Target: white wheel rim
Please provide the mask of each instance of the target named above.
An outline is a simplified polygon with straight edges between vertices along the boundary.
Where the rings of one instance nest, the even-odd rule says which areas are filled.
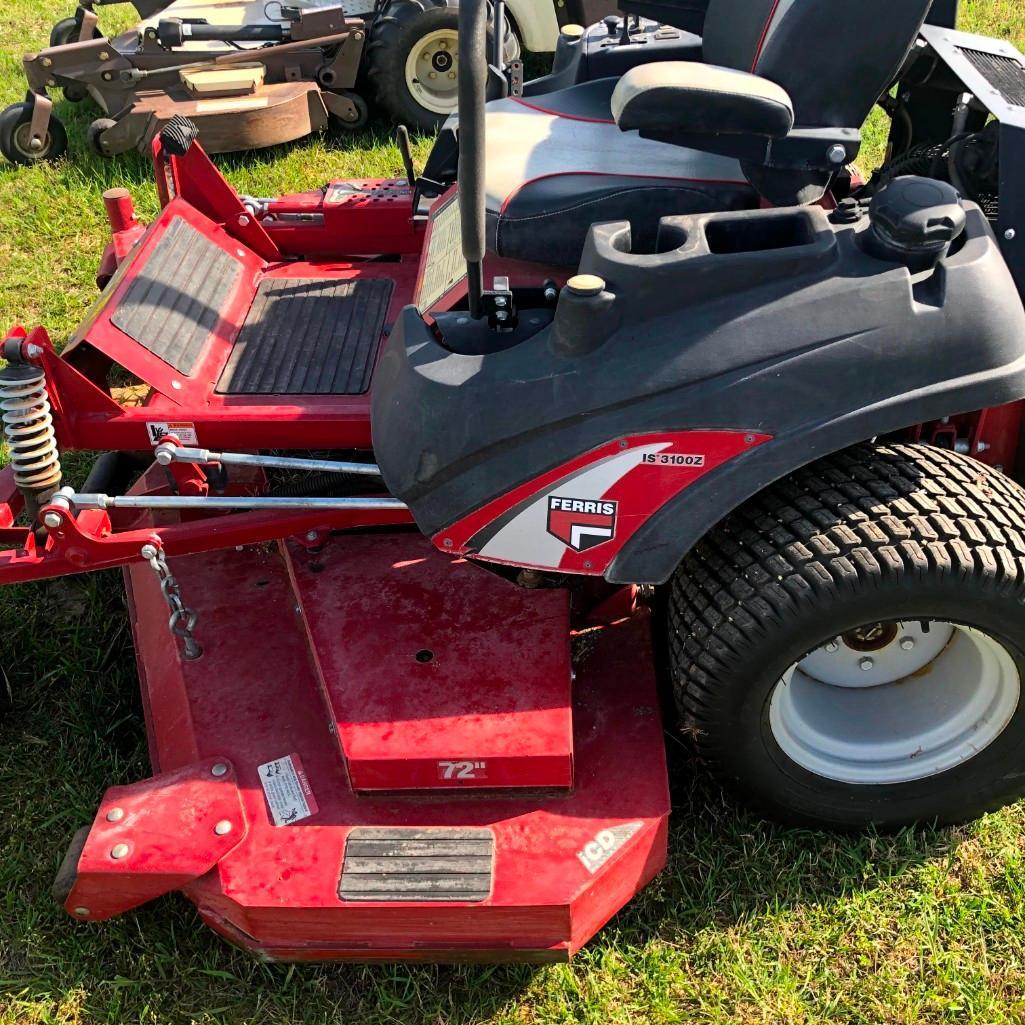
[[[458,37],[455,32],[443,29],[432,32],[421,38],[408,54],[405,67],[405,85],[413,97],[421,106],[434,113],[447,115],[456,109],[458,88]]]
[[[1004,646],[982,631],[943,622],[879,624],[833,639],[792,665],[774,687],[769,702],[769,723],[774,739],[784,753],[804,769],[831,780],[860,785],[898,784],[935,776],[973,758],[1001,735],[1019,704],[1021,685],[1016,663]]]
[[[50,132],[44,133],[39,149],[32,149],[31,144],[31,126],[29,122],[24,122],[15,128],[12,141],[17,150],[28,158],[35,160],[43,157],[50,147]]]

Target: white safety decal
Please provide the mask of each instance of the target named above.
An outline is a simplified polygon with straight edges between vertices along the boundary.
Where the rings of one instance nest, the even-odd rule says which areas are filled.
[[[298,754],[292,754],[260,765],[258,769],[261,782],[274,826],[286,826],[310,817],[319,810]]]
[[[595,873],[643,827],[643,823],[638,821],[623,824],[602,830],[577,853],[578,858],[591,875]]]
[[[423,258],[423,274],[414,303],[420,314],[425,313],[461,282],[466,273],[466,262],[462,255],[460,208],[457,195],[443,202],[431,213],[430,236],[426,252]]]
[[[146,424],[151,444],[155,446],[170,436],[175,437],[182,445],[191,447],[199,444],[197,431],[194,424],[190,422],[149,422]]]

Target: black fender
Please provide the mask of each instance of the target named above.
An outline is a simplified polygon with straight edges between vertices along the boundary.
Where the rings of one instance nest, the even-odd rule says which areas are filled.
[[[434,329],[408,307],[393,328],[376,371],[371,400],[375,455],[390,491],[409,505],[420,528],[431,537],[519,486],[611,441],[648,432],[724,430],[767,434],[771,439],[707,473],[650,516],[616,556],[605,575],[615,583],[663,583],[706,530],[762,488],[822,456],[909,425],[1025,398],[1025,310],[988,223],[979,208],[968,204],[966,231],[934,268],[919,272],[872,255],[862,236],[868,223],[833,224],[819,208],[710,214],[662,219],[655,251],[634,253],[627,223],[593,225],[579,270],[601,277],[606,289],[593,297],[560,296],[554,319],[523,310],[518,332],[498,337],[458,315],[440,317]]]

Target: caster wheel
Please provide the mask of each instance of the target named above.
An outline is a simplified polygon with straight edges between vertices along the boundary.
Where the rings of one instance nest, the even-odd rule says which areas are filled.
[[[51,30],[49,44],[51,48],[65,45],[78,41],[80,30],[76,17],[68,17],[57,22]],[[103,38],[103,33],[95,26],[91,37],[95,39]]]
[[[0,115],[0,151],[11,162],[28,166],[44,161],[55,161],[67,151],[67,137],[64,125],[52,114],[44,138],[33,148],[30,127],[32,112],[32,104],[26,101],[8,106]]]
[[[354,131],[362,128],[369,122],[369,109],[365,100],[357,93],[347,90],[338,90],[336,94],[349,100],[355,109],[355,117],[349,120],[332,115],[331,120],[331,126],[349,131]]]
[[[78,83],[72,83],[62,88],[63,95],[67,101],[74,103],[80,103],[88,97],[88,90],[85,86]]]
[[[92,152],[102,157],[108,158],[112,155],[105,149],[101,137],[109,129],[117,123],[111,118],[101,118],[94,120],[87,128],[87,142]]]

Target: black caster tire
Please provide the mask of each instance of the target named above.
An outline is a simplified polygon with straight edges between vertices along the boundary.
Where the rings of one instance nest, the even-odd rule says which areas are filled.
[[[100,137],[104,132],[113,127],[116,123],[113,119],[107,118],[99,118],[90,123],[87,129],[87,142],[90,149],[93,153],[106,159],[109,159],[111,155],[103,148]]]
[[[87,87],[78,83],[73,83],[62,87],[62,92],[66,100],[73,103],[79,103],[84,101],[89,95]]]
[[[347,90],[336,90],[337,94],[346,98],[352,103],[356,111],[356,118],[352,120],[347,120],[334,115],[330,115],[330,126],[332,130],[339,129],[348,132],[356,131],[363,128],[368,124],[370,117],[369,107],[365,99],[357,93]]]
[[[428,132],[436,131],[455,110],[458,81],[458,10],[455,0],[390,0],[371,24],[367,55],[368,74],[378,103],[392,118],[410,128]],[[507,61],[517,58],[520,52],[518,40],[507,26],[504,52]],[[494,40],[489,25],[489,52]]]
[[[65,45],[78,40],[80,30],[76,17],[68,17],[57,22],[51,30],[49,44],[51,48]],[[94,27],[92,35],[94,39],[104,38],[98,27]]]
[[[666,611],[673,685],[683,729],[715,776],[755,809],[788,823],[835,830],[895,829],[916,823],[958,823],[1000,807],[1025,793],[1025,648],[1025,489],[989,467],[946,450],[917,445],[859,446],[812,464],[762,492],[720,523],[686,557],[671,582]]]
[[[29,130],[32,114],[32,104],[26,101],[11,105],[0,113],[0,151],[12,163],[29,166],[45,161],[56,161],[66,152],[68,143],[66,131],[62,123],[55,115],[51,115],[47,131],[40,148],[34,151],[29,144]]]

